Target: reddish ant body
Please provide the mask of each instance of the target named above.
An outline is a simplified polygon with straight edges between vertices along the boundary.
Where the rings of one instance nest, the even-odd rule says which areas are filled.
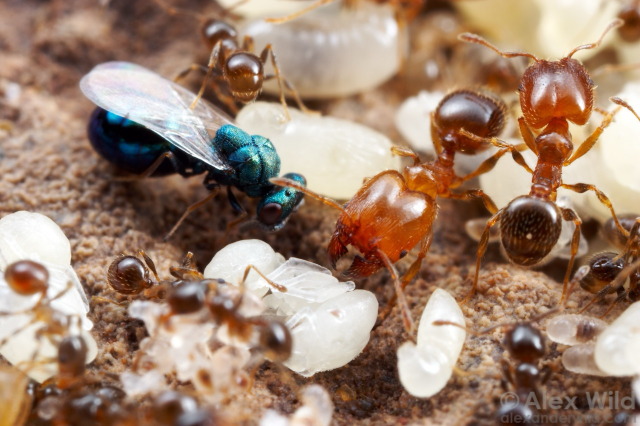
[[[341,211],[335,230],[327,248],[333,266],[347,251],[347,246],[354,245],[363,255],[355,258],[345,275],[353,278],[366,277],[385,267],[390,271],[401,306],[406,327],[411,329],[412,323],[402,290],[416,275],[429,248],[433,234],[432,227],[437,211],[436,197],[441,197],[465,200],[480,196],[490,212],[497,212],[497,207],[482,190],[473,190],[457,193],[450,191],[466,181],[492,169],[500,157],[510,150],[516,160],[522,159],[516,147],[505,146],[479,166],[477,170],[464,177],[458,177],[453,170],[455,152],[474,153],[487,149],[490,145],[483,140],[500,134],[504,126],[506,107],[502,101],[488,94],[466,90],[460,90],[451,93],[442,100],[432,115],[432,136],[438,157],[435,161],[428,163],[421,162],[418,156],[408,149],[395,147],[391,149],[395,154],[412,158],[414,163],[404,169],[402,173],[392,170],[382,172],[368,180],[356,194],[343,206],[332,200],[312,192],[291,180],[276,178],[270,181],[277,185],[293,187]],[[393,264],[403,257],[420,242],[420,249],[418,257],[405,274],[401,282]]]
[[[610,211],[619,228],[624,232],[618,221],[610,201],[606,195],[590,184],[565,184],[562,180],[562,169],[581,157],[592,148],[617,111],[606,113],[600,125],[574,152],[572,140],[568,125],[570,121],[578,125],[586,125],[594,108],[594,86],[585,67],[572,57],[577,51],[598,47],[609,30],[620,26],[623,22],[617,19],[607,27],[597,42],[576,47],[565,57],[557,61],[542,60],[529,53],[519,52],[503,52],[475,34],[464,33],[459,36],[460,40],[485,46],[506,58],[527,57],[536,61],[525,70],[519,89],[520,102],[523,115],[518,119],[521,134],[526,144],[539,158],[534,171],[524,167],[533,175],[530,194],[518,197],[491,217],[487,223],[478,247],[476,268],[472,289],[465,301],[471,298],[477,286],[481,260],[487,246],[491,227],[499,222],[502,244],[509,259],[516,264],[523,266],[532,266],[541,262],[550,252],[557,242],[561,232],[562,220],[571,221],[576,225],[571,245],[571,256],[564,280],[563,299],[579,244],[581,220],[572,209],[558,207],[555,202],[558,189],[562,187],[580,193],[594,191],[598,198]],[[503,147],[506,143],[495,138],[484,138],[462,131],[468,137]],[[536,137],[532,129],[541,129]]]

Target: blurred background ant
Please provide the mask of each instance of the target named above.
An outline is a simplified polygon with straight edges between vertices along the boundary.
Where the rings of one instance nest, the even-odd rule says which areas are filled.
[[[472,289],[463,302],[467,303],[476,291],[482,257],[485,253],[492,227],[499,222],[502,247],[510,261],[518,265],[527,267],[539,264],[551,251],[559,239],[562,227],[562,220],[571,221],[576,225],[571,244],[571,255],[564,279],[561,301],[565,298],[569,280],[576,254],[579,249],[581,220],[573,209],[558,207],[556,203],[557,190],[562,187],[578,193],[593,191],[601,202],[608,208],[621,232],[628,233],[619,223],[609,198],[592,184],[567,184],[562,181],[562,169],[580,158],[592,148],[619,108],[610,113],[594,108],[594,85],[585,67],[572,57],[577,51],[599,47],[607,32],[624,24],[621,20],[615,20],[606,27],[598,41],[576,47],[565,57],[557,61],[547,61],[525,52],[503,52],[479,36],[465,32],[458,37],[462,41],[479,44],[489,48],[505,58],[526,57],[535,60],[524,73],[519,88],[520,104],[523,116],[518,119],[521,134],[528,148],[537,155],[538,161],[533,171],[525,164],[520,163],[532,176],[531,193],[516,198],[489,219],[480,240]],[[568,129],[569,121],[579,125],[586,125],[594,109],[604,115],[602,122],[574,152],[572,137]],[[477,141],[489,142],[500,148],[510,144],[495,138],[484,138],[462,130],[463,134]],[[536,137],[533,129],[542,129]]]
[[[271,44],[267,44],[259,55],[253,54],[254,46],[252,38],[246,35],[240,43],[236,28],[223,18],[230,16],[232,9],[251,0],[243,0],[228,9],[222,8],[217,17],[208,18],[196,12],[169,6],[162,0],[153,0],[171,15],[184,14],[194,17],[201,22],[201,35],[204,43],[211,52],[207,68],[198,64],[193,64],[178,74],[174,81],[178,81],[184,78],[192,71],[201,70],[206,73],[194,104],[202,97],[208,81],[212,78],[214,83],[210,85],[215,92],[217,97],[236,115],[238,111],[235,101],[246,104],[254,101],[262,91],[263,83],[272,79],[277,79],[280,95],[280,101],[284,109],[287,120],[291,120],[284,94],[284,87],[292,95],[302,112],[311,113],[304,105],[294,86],[280,72],[276,55]],[[264,66],[270,58],[274,70],[274,74],[265,75]],[[226,84],[231,96],[221,91],[219,87],[220,83]]]

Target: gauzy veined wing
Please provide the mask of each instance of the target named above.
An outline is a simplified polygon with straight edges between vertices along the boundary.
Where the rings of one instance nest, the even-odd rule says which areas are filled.
[[[143,67],[128,62],[108,62],[97,66],[81,80],[80,87],[86,97],[103,109],[136,122],[154,131],[185,152],[219,170],[232,170],[230,164],[212,145],[209,131],[214,132],[225,124],[233,124],[229,116],[201,99],[192,111],[190,107],[196,95],[177,84]]]

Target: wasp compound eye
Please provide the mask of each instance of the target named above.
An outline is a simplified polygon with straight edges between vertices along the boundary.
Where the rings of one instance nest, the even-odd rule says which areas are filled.
[[[281,221],[280,220],[282,215],[282,205],[275,203],[266,203],[262,208],[259,214],[259,218],[261,222],[267,225],[274,225]]]

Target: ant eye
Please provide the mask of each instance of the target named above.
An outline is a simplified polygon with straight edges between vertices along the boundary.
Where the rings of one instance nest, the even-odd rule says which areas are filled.
[[[30,295],[46,291],[49,277],[49,274],[46,268],[40,264],[29,260],[23,260],[14,263],[8,266],[5,272],[5,279],[13,291],[21,295]]]
[[[281,217],[282,213],[282,205],[275,203],[266,203],[262,208],[259,214],[259,218],[261,222],[267,225],[274,225],[280,222]]]

